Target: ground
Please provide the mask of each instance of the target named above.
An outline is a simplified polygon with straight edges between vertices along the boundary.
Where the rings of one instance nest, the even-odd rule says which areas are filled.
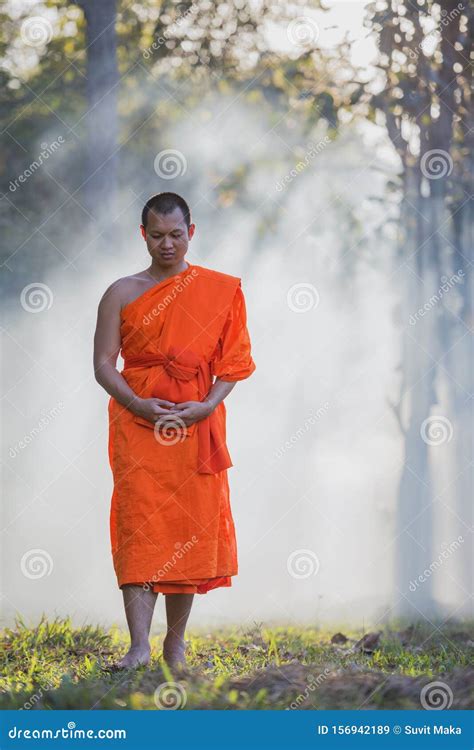
[[[474,705],[474,623],[387,625],[364,632],[303,626],[267,626],[259,622],[248,628],[223,629],[210,632],[191,630],[187,634],[189,667],[182,673],[171,673],[161,659],[162,634],[152,637],[152,661],[150,667],[116,673],[103,672],[103,666],[117,659],[127,651],[128,635],[115,626],[109,630],[89,625],[74,628],[69,618],[48,621],[44,616],[36,627],[28,627],[19,616],[13,627],[1,631],[0,709],[215,709],[413,709],[424,710],[427,704],[454,709],[472,709]]]

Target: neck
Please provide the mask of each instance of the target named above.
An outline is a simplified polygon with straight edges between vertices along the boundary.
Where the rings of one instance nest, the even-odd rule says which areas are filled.
[[[152,261],[151,265],[147,270],[150,275],[158,281],[162,281],[187,269],[188,263],[184,258],[180,261],[172,265],[161,265],[154,260]]]

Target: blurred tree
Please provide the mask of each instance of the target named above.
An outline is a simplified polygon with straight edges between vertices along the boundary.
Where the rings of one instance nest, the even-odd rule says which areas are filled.
[[[117,9],[115,0],[69,0],[83,10],[87,24],[86,46],[87,56],[87,111],[84,116],[87,122],[88,134],[87,144],[88,166],[84,183],[87,211],[97,219],[105,217],[106,246],[114,248],[118,237],[115,221],[117,210],[118,134],[117,91],[119,80],[117,63],[116,20]]]
[[[469,199],[472,174],[472,101],[468,75],[473,11],[457,0],[393,1],[371,3],[367,8],[369,28],[377,33],[380,56],[379,66],[385,77],[385,87],[376,94],[369,83],[369,101],[376,110],[382,113],[389,136],[402,164],[399,239],[400,260],[409,271],[402,306],[403,313],[416,315],[428,302],[433,308],[404,327],[402,374],[399,401],[394,408],[405,439],[405,460],[399,488],[398,522],[400,541],[396,583],[399,591],[409,594],[399,605],[399,611],[414,614],[434,600],[430,577],[413,597],[408,588],[410,580],[431,565],[434,555],[431,542],[426,546],[421,540],[431,540],[433,506],[435,501],[429,455],[429,440],[422,433],[454,429],[458,450],[458,497],[460,518],[468,517],[466,504],[472,490],[469,449],[472,424],[468,396],[473,387],[472,348],[467,332],[472,324],[472,292],[473,244],[469,240],[472,224]],[[452,410],[447,423],[433,414],[433,408],[442,404]],[[444,298],[440,287],[454,275],[459,275],[454,287]],[[449,389],[450,397],[443,399],[443,388]],[[465,583],[466,591],[471,590],[468,573]]]
[[[277,124],[289,147],[274,154],[273,166],[284,173],[299,160],[303,144],[294,141],[295,119],[309,138],[320,121],[325,119],[336,135],[339,108],[351,105],[338,73],[342,61],[335,48],[329,61],[321,50],[310,22],[303,41],[290,25],[299,5],[306,9],[306,0],[300,0],[290,9],[265,0],[258,6],[248,0],[218,4],[147,0],[131,4],[125,0],[107,1],[39,0],[34,12],[55,12],[54,34],[43,47],[35,46],[36,64],[25,66],[21,57],[12,63],[13,50],[26,50],[21,39],[22,24],[29,19],[29,11],[7,18],[2,30],[5,66],[5,98],[0,123],[11,136],[0,176],[7,180],[23,171],[26,159],[35,157],[48,131],[65,136],[64,159],[52,161],[12,197],[21,221],[14,228],[2,212],[12,241],[5,244],[23,248],[16,259],[24,268],[59,261],[53,245],[67,257],[63,231],[67,223],[70,235],[86,239],[85,229],[90,229],[92,236],[100,234],[93,222],[109,200],[113,205],[117,182],[139,203],[160,184],[152,162],[161,145],[172,141],[174,124],[187,112],[219,95],[230,101],[240,99],[255,110],[264,107],[266,115]],[[229,209],[235,201],[247,208],[246,178],[252,173],[252,157],[242,152],[242,163],[236,173],[209,175],[217,203]],[[266,35],[268,22],[279,23],[293,41],[290,56],[270,51]],[[279,219],[278,207],[271,201],[262,212],[261,232],[272,231]],[[28,256],[23,243],[32,237],[31,227],[41,219],[43,235],[34,235],[34,246]],[[192,174],[180,181],[184,190],[192,189]],[[105,210],[105,216],[115,216],[117,212]],[[348,46],[340,54],[346,57]],[[292,118],[283,117],[290,110]]]

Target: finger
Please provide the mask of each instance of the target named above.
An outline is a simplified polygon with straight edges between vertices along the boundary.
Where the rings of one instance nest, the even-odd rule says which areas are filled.
[[[187,407],[177,410],[175,410],[175,412],[177,415],[177,416],[181,417],[185,415],[187,416],[192,410],[192,407]]]
[[[172,424],[176,424],[179,425],[183,423],[187,417],[183,416],[180,412],[180,414],[169,415],[166,421]]]
[[[176,419],[176,415],[173,415],[173,414],[170,410],[166,409],[161,409],[159,408],[154,411],[154,417],[156,418],[160,418],[170,420]]]
[[[159,406],[163,406],[172,407],[176,404],[175,403],[164,399],[155,399],[157,402]]]

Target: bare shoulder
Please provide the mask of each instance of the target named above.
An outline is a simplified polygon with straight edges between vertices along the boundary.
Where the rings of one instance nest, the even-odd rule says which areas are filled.
[[[110,308],[116,308],[121,309],[135,296],[145,289],[146,285],[150,285],[150,276],[143,272],[139,272],[128,276],[121,277],[108,286],[101,298],[100,302],[100,306]]]

